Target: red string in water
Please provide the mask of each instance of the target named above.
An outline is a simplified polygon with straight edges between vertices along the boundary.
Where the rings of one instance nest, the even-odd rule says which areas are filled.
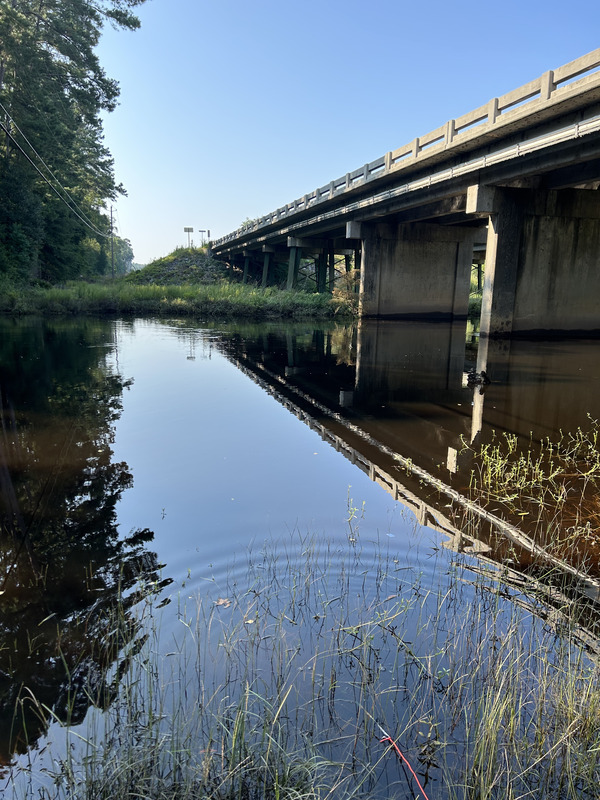
[[[409,770],[416,782],[425,799],[425,800],[429,800],[429,799],[418,778],[412,767],[409,762],[403,754],[394,740],[390,736],[386,736],[380,740],[381,743],[385,742],[389,742],[403,762],[407,766]]]

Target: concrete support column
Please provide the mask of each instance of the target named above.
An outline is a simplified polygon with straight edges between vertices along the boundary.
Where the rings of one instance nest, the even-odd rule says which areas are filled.
[[[564,189],[544,192],[538,190],[530,194],[522,225],[519,268],[512,333],[535,331],[600,331],[600,191],[591,189]]]
[[[247,283],[249,271],[250,263],[250,256],[245,254],[244,259],[244,266],[242,283],[245,284]]]
[[[326,291],[327,265],[327,257],[325,251],[320,251],[315,261],[317,284],[317,292],[322,293]]]
[[[490,210],[480,330],[483,343],[486,338],[553,331],[599,331],[600,327],[600,198],[599,192],[588,189],[539,190],[494,189],[487,187],[474,187],[467,200],[467,210]]]
[[[270,252],[265,252],[264,255],[263,269],[261,286],[263,288],[267,287],[268,283],[269,270],[270,268],[272,253]]]
[[[334,245],[333,241],[328,241],[328,290],[330,293],[333,292],[335,281],[335,258]]]
[[[464,319],[467,313],[473,245],[476,229],[421,223],[390,225],[374,223],[362,225],[362,253],[360,299],[360,315],[375,316],[442,319]]]
[[[290,250],[288,268],[288,273],[286,289],[289,290],[293,289],[296,285],[297,281],[299,264],[301,259],[302,251],[301,247],[291,245]]]
[[[522,225],[523,217],[522,206],[519,202],[518,191],[496,189],[491,200],[488,194],[487,200],[481,198],[480,203],[491,204],[487,238],[485,267],[480,326],[480,334],[482,338],[499,335],[510,335],[512,330]],[[481,353],[483,359],[486,353]]]

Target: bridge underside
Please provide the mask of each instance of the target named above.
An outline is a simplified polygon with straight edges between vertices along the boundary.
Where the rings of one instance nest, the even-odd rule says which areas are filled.
[[[284,225],[265,226],[242,240],[217,248],[217,255],[243,271],[243,280],[291,288],[296,284],[302,259],[312,258],[317,291],[332,290],[337,269],[360,268],[359,314],[365,317],[466,319],[472,264],[477,260],[486,260],[480,330],[483,336],[507,336],[546,331],[600,332],[600,133],[571,137],[543,150],[535,150],[502,160],[496,156],[525,140],[519,131],[469,153],[469,165],[486,155],[492,165],[479,169],[465,168],[465,157],[457,152],[441,164],[451,177],[427,182],[430,168],[410,173],[411,185],[399,186],[398,177],[378,180],[376,195],[367,184],[355,191],[344,205],[334,199],[320,203],[318,215],[308,209],[295,215]],[[599,101],[535,129],[535,137],[600,118]]]

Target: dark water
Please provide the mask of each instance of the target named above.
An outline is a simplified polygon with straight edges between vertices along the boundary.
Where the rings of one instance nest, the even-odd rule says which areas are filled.
[[[483,389],[466,386],[465,374],[475,364],[476,348],[466,345],[463,326],[405,323],[336,324],[316,329],[309,324],[221,325],[201,326],[175,321],[68,321],[0,320],[0,379],[2,426],[0,445],[1,582],[0,609],[0,759],[5,766],[34,747],[42,748],[52,719],[76,725],[84,721],[91,704],[89,692],[77,693],[78,677],[97,675],[97,689],[111,703],[101,673],[106,662],[117,664],[124,647],[142,639],[144,625],[132,611],[146,591],[174,608],[207,590],[214,601],[249,578],[248,552],[259,552],[267,539],[287,548],[288,563],[301,565],[307,537],[326,537],[330,544],[326,577],[335,586],[344,551],[360,542],[361,560],[371,566],[351,572],[351,593],[369,603],[364,576],[382,553],[419,577],[421,590],[438,590],[450,574],[455,550],[466,550],[469,567],[477,570],[476,551],[499,564],[506,554],[460,536],[450,505],[455,493],[468,489],[471,465],[462,458],[465,444],[486,442],[502,431],[516,434],[524,443],[589,425],[589,417],[600,418],[600,364],[597,341],[572,341],[491,343],[485,367],[492,382]],[[116,631],[110,610],[124,594],[126,625]],[[51,714],[25,702],[17,719],[13,712],[17,699],[33,695]],[[180,618],[166,609],[163,642]],[[462,602],[473,603],[473,594],[463,589]]]

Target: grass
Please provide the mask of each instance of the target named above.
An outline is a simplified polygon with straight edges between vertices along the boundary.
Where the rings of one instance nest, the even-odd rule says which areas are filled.
[[[178,285],[192,285],[204,283],[212,283],[226,277],[227,272],[225,264],[208,256],[205,248],[177,248],[171,253],[152,262],[143,268],[128,273],[124,280],[129,283],[135,284]]]
[[[314,317],[321,318],[352,314],[351,306],[342,298],[324,294],[313,294],[269,288],[263,289],[241,284],[222,282],[193,285],[176,285],[136,284],[119,279],[116,283],[97,284],[80,281],[70,283],[63,287],[16,289],[4,291],[0,298],[0,312],[9,314],[76,315],[88,314],[99,315],[189,316],[221,319],[231,317],[262,319]]]
[[[431,800],[482,800],[486,798],[595,798],[600,780],[600,649],[588,618],[585,638],[579,608],[555,591],[551,605],[537,586],[513,588],[510,571],[439,550],[425,572],[400,560],[383,544],[363,548],[358,515],[349,512],[347,544],[298,536],[286,546],[268,542],[260,552],[248,551],[246,564],[235,565],[225,585],[210,580],[207,593],[193,596],[185,590],[167,608],[175,619],[168,626],[150,598],[138,610],[148,638],[132,657],[120,683],[109,673],[103,684],[117,687],[115,698],[108,708],[93,675],[88,686],[98,710],[89,717],[87,727],[60,730],[65,743],[36,767],[36,752],[13,773],[13,797],[34,790],[41,799],[102,800],[116,797],[233,800],[335,798],[423,798],[413,779],[381,735],[388,731],[414,769]]]
[[[556,441],[545,438],[538,444],[531,441],[523,445],[515,434],[493,435],[492,441],[475,449],[465,446],[473,458],[470,488],[471,493],[482,505],[501,509],[521,525],[535,532],[536,538],[550,553],[568,559],[580,569],[584,569],[586,562],[596,565],[600,559],[600,422],[590,418],[588,429],[579,428],[574,432],[562,433]]]
[[[214,319],[239,318],[263,319],[326,318],[357,315],[357,298],[348,276],[344,275],[333,294],[283,290],[276,287],[261,288],[232,280],[224,264],[209,257],[203,248],[181,248],[143,268],[112,280],[89,281],[83,280],[71,281],[62,286],[39,285],[13,285],[0,277],[0,313],[15,315],[33,314],[46,315],[116,315],[189,316]]]

